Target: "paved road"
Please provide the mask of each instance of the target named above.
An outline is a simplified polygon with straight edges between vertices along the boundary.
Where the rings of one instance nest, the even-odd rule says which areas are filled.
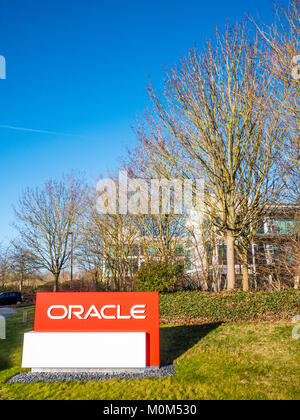
[[[16,314],[17,312],[17,310],[13,308],[2,307],[2,309],[0,306],[0,316],[4,316],[6,318]]]

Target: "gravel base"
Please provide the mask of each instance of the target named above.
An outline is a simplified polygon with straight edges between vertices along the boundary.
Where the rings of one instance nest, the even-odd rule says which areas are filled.
[[[169,366],[164,366],[158,369],[154,369],[148,368],[140,372],[118,372],[88,373],[82,372],[78,373],[68,373],[58,372],[52,373],[48,372],[34,373],[31,372],[19,374],[8,380],[7,383],[22,383],[45,382],[57,382],[64,381],[62,382],[71,381],[71,382],[78,381],[97,381],[108,380],[116,378],[123,379],[149,378],[176,376],[176,370],[174,365],[167,365]]]

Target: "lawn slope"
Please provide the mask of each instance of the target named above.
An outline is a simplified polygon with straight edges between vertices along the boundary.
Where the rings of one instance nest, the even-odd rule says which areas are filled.
[[[199,325],[168,325],[160,329],[162,364],[177,363],[177,376],[169,378],[122,380],[114,380],[99,382],[12,384],[6,384],[7,379],[20,372],[23,333],[31,329],[33,324],[33,308],[29,308],[27,324],[22,323],[22,308],[17,315],[8,319],[7,340],[0,340],[0,399],[149,399],[153,400],[158,399],[300,399],[299,377],[300,373],[299,341],[292,339],[293,325],[289,322],[264,322],[258,323],[248,322],[223,324],[216,322]]]

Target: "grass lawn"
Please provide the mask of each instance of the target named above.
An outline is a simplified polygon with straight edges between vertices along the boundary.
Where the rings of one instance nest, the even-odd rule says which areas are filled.
[[[26,324],[22,323],[22,308],[17,315],[7,320],[7,340],[0,340],[0,399],[150,399],[300,399],[300,356],[299,351],[300,341],[292,338],[292,324],[288,322],[265,322],[259,323],[249,322],[225,323],[227,324],[210,323],[202,325],[166,325],[161,328],[161,358],[163,364],[177,363],[177,377],[167,378],[123,380],[114,380],[99,382],[12,384],[5,384],[6,380],[20,372],[23,333],[32,329],[34,309],[30,308],[28,312],[28,320]]]

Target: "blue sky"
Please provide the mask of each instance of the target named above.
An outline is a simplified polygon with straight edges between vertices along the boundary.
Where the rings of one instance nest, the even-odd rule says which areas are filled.
[[[147,104],[146,86],[149,74],[155,86],[159,88],[162,84],[164,67],[175,62],[193,46],[201,48],[207,38],[214,35],[216,24],[222,30],[228,19],[233,23],[244,18],[249,13],[267,22],[272,21],[272,0],[217,0],[213,1],[191,0],[42,0],[0,0],[0,54],[5,57],[7,65],[7,79],[0,82],[0,242],[6,242],[15,235],[10,225],[13,221],[12,207],[25,187],[39,185],[49,178],[75,170],[84,171],[89,179],[95,179],[100,173],[105,174],[108,169],[116,168],[126,145],[134,145],[135,139],[130,128],[137,114],[143,111]],[[25,128],[38,131],[15,129],[7,127]]]

